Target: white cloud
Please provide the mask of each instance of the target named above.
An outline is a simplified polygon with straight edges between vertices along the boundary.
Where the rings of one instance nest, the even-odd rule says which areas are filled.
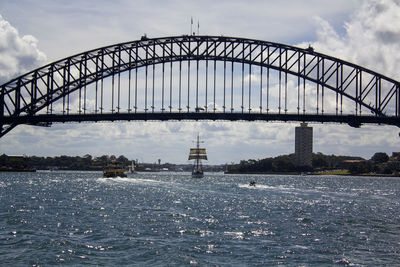
[[[317,33],[317,40],[310,43],[317,51],[352,62],[395,79],[400,79],[400,75],[398,71],[400,67],[400,25],[400,2],[393,0],[371,0],[362,2],[361,8],[356,11],[348,22],[343,25],[345,31],[341,34],[329,23],[321,17],[315,17],[315,22],[318,26]],[[328,154],[333,153],[348,155],[359,155],[369,158],[375,151],[383,151],[389,153],[400,150],[398,139],[398,128],[389,126],[364,126],[360,129],[350,129],[345,126],[326,125],[322,127],[314,125],[314,145],[315,151],[321,151]],[[303,42],[297,46],[307,47],[309,42]]]
[[[17,1],[0,1],[0,9],[5,17],[20,29],[34,35],[40,40],[40,47],[52,61],[77,53],[105,45],[132,40],[138,40],[145,32],[150,37],[170,36],[188,34],[190,30],[190,18],[193,17],[196,25],[200,21],[200,34],[215,35],[238,36],[272,41],[293,43],[314,37],[312,16],[318,15],[329,18],[336,23],[347,17],[358,4],[359,0],[351,0],[323,1],[319,0],[299,1],[295,0],[275,1],[252,1],[250,5],[247,1],[237,0],[228,0],[214,1],[210,0],[194,1],[171,0],[167,1],[151,0],[137,0],[133,1],[121,0],[110,1],[100,0],[78,1],[80,0],[61,1],[44,0],[38,1],[21,0]]]
[[[37,45],[38,41],[33,35],[25,35],[21,37],[16,29],[0,15],[0,85],[17,75],[18,75],[40,66],[46,61],[46,55],[38,49]]]
[[[325,20],[320,17],[315,17],[315,21],[318,26],[317,33],[317,40],[311,44],[317,51],[341,58],[378,72],[395,79],[400,79],[400,75],[399,71],[400,65],[400,33],[400,2],[393,0],[371,0],[362,2],[361,8],[354,13],[351,20],[343,25],[345,29],[345,33],[341,35]],[[304,47],[308,44],[304,42],[298,46]]]

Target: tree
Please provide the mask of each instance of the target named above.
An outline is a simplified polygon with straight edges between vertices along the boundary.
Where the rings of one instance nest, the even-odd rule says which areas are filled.
[[[87,154],[83,156],[83,158],[89,161],[92,161],[92,156],[89,154]]]
[[[378,152],[376,153],[372,156],[371,160],[377,163],[383,163],[388,161],[389,160],[389,156],[386,153],[382,152]]]
[[[125,156],[121,155],[117,158],[117,162],[121,164],[126,165],[130,162],[129,161]]]
[[[8,158],[6,154],[4,154],[0,156],[0,165],[6,165],[6,164],[8,160]]]
[[[328,164],[327,158],[329,158],[329,156],[326,156],[319,152],[317,154],[313,154],[312,159],[312,166],[315,168],[320,168],[325,167],[325,168],[329,167],[329,162]]]
[[[273,165],[274,171],[281,172],[294,171],[295,169],[295,165],[294,167],[293,160],[287,155],[283,155],[281,156],[275,157],[273,161]]]

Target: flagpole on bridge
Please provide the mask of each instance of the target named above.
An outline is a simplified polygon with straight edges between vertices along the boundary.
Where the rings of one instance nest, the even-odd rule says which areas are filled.
[[[192,35],[193,33],[192,29],[193,25],[193,17],[191,17],[191,23],[190,30],[190,34],[188,35]]]

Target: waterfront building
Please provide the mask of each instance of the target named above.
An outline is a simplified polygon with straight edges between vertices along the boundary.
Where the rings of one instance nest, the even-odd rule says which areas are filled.
[[[312,157],[313,137],[313,131],[312,127],[309,127],[307,123],[301,123],[300,126],[295,128],[295,164],[298,166],[312,166]]]

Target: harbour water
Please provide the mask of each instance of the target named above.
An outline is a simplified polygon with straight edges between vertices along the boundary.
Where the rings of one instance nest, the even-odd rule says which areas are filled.
[[[292,176],[282,175],[230,175],[206,173],[204,179],[192,179],[190,173],[138,173],[126,178],[103,178],[101,172],[67,172],[56,171],[31,173],[0,173],[0,266],[49,266],[56,265],[77,266],[82,265],[103,266],[263,266],[283,264],[289,266],[349,265],[353,266],[400,265],[400,178],[377,177]],[[255,180],[256,187],[249,186],[249,182]]]

